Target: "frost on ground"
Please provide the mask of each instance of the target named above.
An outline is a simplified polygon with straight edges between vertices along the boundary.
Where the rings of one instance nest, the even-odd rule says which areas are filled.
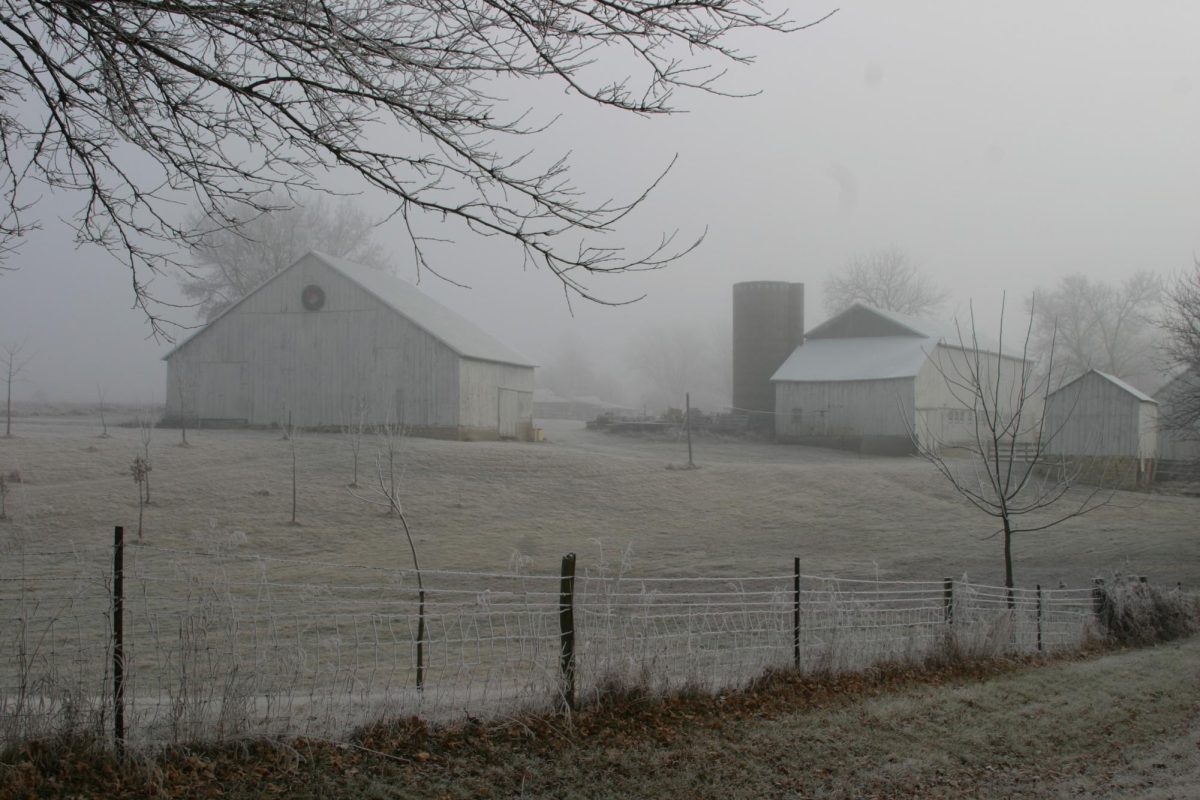
[[[459,442],[406,438],[401,448],[402,496],[425,565],[439,569],[502,570],[518,559],[528,572],[553,573],[563,553],[577,552],[582,570],[627,551],[631,572],[658,575],[753,575],[786,573],[798,555],[804,573],[891,579],[957,577],[995,583],[1001,577],[1000,546],[990,522],[955,495],[924,461],[913,458],[870,458],[834,451],[756,442],[698,440],[696,470],[668,470],[665,466],[687,460],[684,442],[624,438],[586,430],[578,423],[546,422],[548,443]],[[184,547],[236,537],[242,551],[336,563],[405,566],[409,558],[394,520],[368,500],[370,488],[350,489],[352,452],[334,433],[305,433],[298,443],[300,527],[290,526],[291,466],[288,444],[274,431],[189,431],[190,448],[178,447],[178,430],[157,429],[150,447],[154,493],[143,522],[147,544]],[[30,419],[16,426],[19,438],[0,441],[0,468],[24,476],[8,497],[10,522],[2,523],[0,537],[20,537],[26,546],[91,546],[110,542],[112,525],[137,526],[137,488],[128,470],[141,449],[137,428],[110,427],[111,439],[97,439],[93,419]],[[1051,530],[1017,538],[1015,570],[1019,585],[1085,586],[1091,578],[1120,571],[1167,585],[1200,586],[1200,541],[1194,535],[1195,498],[1117,492],[1110,506]],[[374,474],[373,442],[364,443],[364,472]]]

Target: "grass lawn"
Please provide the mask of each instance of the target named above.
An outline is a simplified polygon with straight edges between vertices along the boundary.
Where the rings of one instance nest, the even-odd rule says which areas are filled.
[[[1200,784],[1200,637],[1157,647],[1054,662],[1048,665],[976,664],[920,673],[889,671],[822,681],[781,676],[754,690],[725,697],[617,698],[605,709],[580,712],[573,721],[525,718],[431,730],[416,722],[376,727],[343,744],[309,740],[175,751],[138,759],[127,769],[52,745],[6,755],[0,770],[0,794],[6,797],[87,796],[434,798],[772,798],[1089,797],[1152,800],[1196,797]]]

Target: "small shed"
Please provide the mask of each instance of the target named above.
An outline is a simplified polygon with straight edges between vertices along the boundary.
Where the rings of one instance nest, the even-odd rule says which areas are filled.
[[[1095,370],[1090,370],[1050,394],[1047,398],[1042,438],[1044,452],[1051,456],[1089,460],[1088,473],[1094,475],[1099,470],[1110,483],[1143,485],[1152,480],[1158,444],[1158,403],[1153,398],[1113,375]]]
[[[352,422],[360,412],[370,422],[400,424],[414,434],[462,439],[532,438],[534,364],[472,323],[393,275],[313,251],[263,283],[167,355],[166,419],[186,418],[194,424],[259,426],[290,422],[301,427],[338,427]]]

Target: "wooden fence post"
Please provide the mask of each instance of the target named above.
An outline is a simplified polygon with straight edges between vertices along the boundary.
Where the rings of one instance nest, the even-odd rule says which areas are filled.
[[[799,670],[801,665],[800,626],[801,592],[800,587],[801,583],[800,564],[800,557],[794,557],[794,581],[793,592],[794,596],[793,609],[793,657],[795,669]]]
[[[563,557],[561,569],[559,614],[560,626],[560,668],[563,683],[560,710],[574,711],[576,706],[575,686],[576,666],[575,656],[574,595],[576,554],[569,553]]]
[[[944,620],[947,625],[952,625],[954,616],[953,579],[948,577],[944,579],[943,599],[944,609]]]
[[[112,650],[113,686],[114,738],[118,755],[123,755],[125,740],[125,687],[123,635],[123,577],[124,531],[122,526],[116,526],[114,530],[112,624]]]
[[[1092,596],[1093,602],[1093,611],[1097,616],[1101,616],[1104,609],[1104,593],[1102,588],[1104,583],[1103,579],[1097,578],[1093,580]]]
[[[1043,593],[1040,583],[1035,586],[1037,591],[1036,610],[1037,650],[1039,653],[1043,651]]]

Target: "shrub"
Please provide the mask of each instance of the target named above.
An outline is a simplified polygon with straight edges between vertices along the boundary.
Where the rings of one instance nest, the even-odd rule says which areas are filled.
[[[1200,601],[1179,591],[1167,591],[1143,582],[1133,582],[1119,579],[1109,583],[1098,584],[1098,617],[1103,630],[1112,643],[1124,646],[1140,646],[1169,641],[1200,631]]]

